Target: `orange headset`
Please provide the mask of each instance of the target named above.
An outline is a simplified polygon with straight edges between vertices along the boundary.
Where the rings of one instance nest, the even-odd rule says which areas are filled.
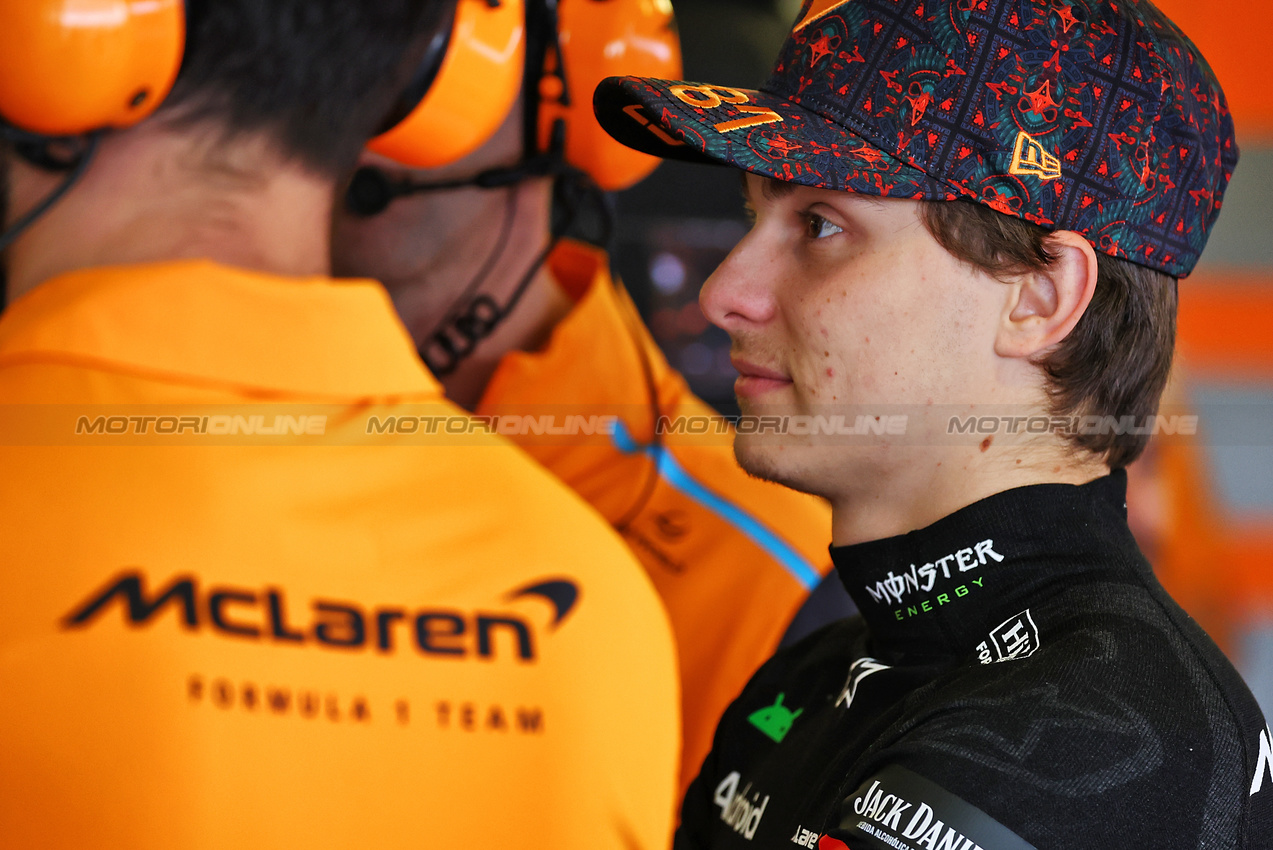
[[[477,149],[495,133],[524,87],[537,124],[536,149],[547,152],[557,125],[564,124],[564,158],[606,190],[625,188],[649,174],[658,160],[623,147],[601,129],[591,111],[591,93],[603,77],[625,74],[680,78],[681,58],[670,0],[527,0],[457,0],[451,24],[428,52],[400,110],[401,120],[370,143],[369,148],[410,166],[426,168],[453,162]],[[2,0],[4,25],[0,29],[0,118],[11,128],[40,137],[72,137],[135,124],[155,111],[169,92],[180,68],[185,36],[184,0]]]
[[[590,199],[599,211],[606,242],[612,230],[612,210],[603,192],[627,188],[648,175],[660,161],[622,146],[602,130],[592,111],[592,93],[604,77],[629,74],[677,79],[682,75],[680,47],[670,0],[516,0],[528,4],[516,23],[525,23],[524,62],[511,50],[474,49],[486,58],[500,54],[498,98],[485,88],[493,84],[473,71],[453,74],[456,95],[445,90],[445,67],[418,112],[370,143],[369,148],[405,165],[426,168],[456,161],[486,143],[508,116],[519,91],[522,95],[525,121],[522,158],[516,165],[486,170],[465,179],[421,183],[408,177],[394,179],[374,165],[358,169],[346,193],[345,208],[357,216],[374,216],[386,210],[395,197],[460,187],[499,188],[533,177],[554,177],[554,217],[549,242],[502,305],[480,290],[491,265],[471,281],[418,351],[435,376],[452,373],[512,312],[559,240],[566,235]],[[427,112],[431,101],[449,104],[446,118],[432,121]],[[447,50],[466,49],[458,39],[460,15]],[[501,5],[500,0],[459,0],[479,7]],[[505,218],[505,232],[516,205],[511,194]],[[509,79],[518,80],[510,92],[502,86]]]
[[[448,25],[443,28],[423,58],[416,79],[412,81],[387,123],[387,129],[369,143],[367,148],[402,163],[421,168],[433,168],[455,162],[482,145],[495,133],[518,96],[526,50],[524,0],[458,0]]]
[[[144,3],[125,0],[1,0],[3,25],[0,29],[0,117],[13,128],[41,137],[74,137],[109,128],[123,128],[139,122],[159,107],[175,81],[184,49],[185,31],[184,0],[154,0]]]
[[[103,131],[131,126],[154,112],[167,96],[177,76],[185,47],[185,0],[0,0],[0,136],[12,143],[16,151],[37,166],[69,172],[58,187],[10,227],[0,230],[1,252],[71,189],[87,170]]]
[[[431,168],[457,161],[486,143],[510,113],[519,92],[525,92],[529,120],[536,128],[527,157],[552,151],[554,133],[564,132],[564,159],[608,192],[629,187],[651,173],[659,160],[624,147],[603,131],[592,112],[592,91],[607,76],[631,74],[674,79],[681,77],[681,54],[670,0],[460,0],[443,63],[428,92],[411,114],[369,144],[368,149],[415,168]]]
[[[604,191],[626,189],[648,176],[661,161],[630,149],[612,139],[601,127],[593,112],[593,93],[602,80],[611,76],[634,75],[677,80],[682,76],[681,48],[670,0],[558,0],[557,5],[557,60],[549,49],[538,83],[539,105],[539,150],[548,150],[556,123],[564,120],[566,162],[586,173]]]

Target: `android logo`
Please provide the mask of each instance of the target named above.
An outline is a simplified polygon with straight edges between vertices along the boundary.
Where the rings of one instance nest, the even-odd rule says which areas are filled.
[[[748,718],[749,722],[767,736],[776,742],[781,743],[789,732],[794,722],[802,713],[804,709],[798,709],[794,713],[782,705],[786,693],[780,693],[774,705],[765,707],[751,714]]]

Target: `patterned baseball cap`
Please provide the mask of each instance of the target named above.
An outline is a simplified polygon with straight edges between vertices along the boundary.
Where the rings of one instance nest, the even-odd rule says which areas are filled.
[[[1077,231],[1105,253],[1181,277],[1191,272],[1207,240],[1238,157],[1232,120],[1217,80],[1193,43],[1147,0],[806,0],[770,78],[760,91],[635,77],[610,77],[595,91],[594,108],[605,130],[627,146],[667,158],[726,164],[765,176],[802,185],[891,197],[936,200],[969,199],[1047,228]]]

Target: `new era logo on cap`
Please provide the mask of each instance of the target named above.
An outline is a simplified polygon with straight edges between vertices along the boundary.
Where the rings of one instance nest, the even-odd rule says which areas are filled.
[[[1048,152],[1039,141],[1028,135],[1025,131],[1021,131],[1018,136],[1009,173],[1013,175],[1037,177],[1042,180],[1052,180],[1062,177],[1062,172],[1060,160]]]
[[[1206,241],[1237,158],[1232,121],[1217,83],[1194,46],[1146,0],[806,0],[767,84],[759,91],[641,78],[611,78],[596,91],[597,115],[610,134],[634,148],[665,157],[727,164],[783,181],[876,195],[937,200],[969,199],[1052,229],[1077,230],[1101,251],[1182,277],[1192,269]]]

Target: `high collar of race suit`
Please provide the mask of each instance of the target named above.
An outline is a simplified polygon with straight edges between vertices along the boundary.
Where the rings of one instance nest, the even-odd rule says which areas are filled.
[[[960,656],[973,652],[998,654],[1011,651],[1013,639],[1022,633],[1017,623],[1033,629],[1030,608],[1074,586],[1080,578],[1126,582],[1149,570],[1127,525],[1126,472],[1121,470],[1083,485],[1055,484],[1034,485],[1001,492],[968,506],[922,529],[885,539],[830,549],[838,574],[869,625],[876,655],[896,660]]]

